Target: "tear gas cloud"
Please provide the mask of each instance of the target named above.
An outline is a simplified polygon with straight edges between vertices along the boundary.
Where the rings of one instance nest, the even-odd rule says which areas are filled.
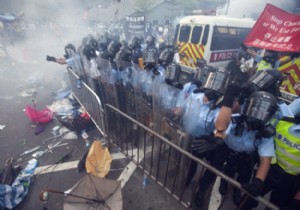
[[[85,1],[77,0],[65,0],[57,1],[45,0],[41,1],[35,0],[13,1],[5,1],[1,0],[0,3],[2,6],[1,13],[9,12],[13,14],[24,14],[25,26],[25,38],[21,38],[16,40],[9,36],[6,40],[1,39],[1,43],[5,46],[8,56],[6,57],[4,51],[0,47],[0,80],[7,80],[10,78],[21,87],[26,86],[29,80],[38,80],[44,84],[51,83],[56,83],[66,71],[66,66],[46,61],[46,55],[52,55],[58,58],[64,56],[64,46],[68,43],[72,43],[78,46],[82,38],[88,34],[95,34],[95,31],[92,31],[88,21],[84,19],[84,12],[88,9],[90,9]],[[2,92],[7,89],[2,82]],[[94,0],[94,5],[98,2]],[[99,20],[102,18],[99,16]]]
[[[296,8],[297,0],[248,0],[244,1],[240,0],[229,0],[230,3],[228,8],[227,9],[227,5],[220,9],[219,13],[222,14],[226,14],[228,9],[228,15],[234,17],[245,17],[250,18],[257,19],[265,7],[267,3],[268,3],[272,4],[289,12],[294,12],[292,11]]]

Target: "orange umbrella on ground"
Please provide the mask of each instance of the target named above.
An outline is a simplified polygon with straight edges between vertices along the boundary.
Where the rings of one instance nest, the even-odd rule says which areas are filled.
[[[108,173],[111,165],[112,159],[107,147],[102,146],[102,145],[101,141],[97,140],[95,140],[92,145],[88,153],[85,164],[87,173],[90,173],[98,177],[104,178]]]

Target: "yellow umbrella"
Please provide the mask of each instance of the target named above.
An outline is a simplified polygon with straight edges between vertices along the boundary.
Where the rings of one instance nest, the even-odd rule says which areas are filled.
[[[89,151],[87,156],[85,165],[86,167],[87,173],[90,173],[98,177],[104,178],[108,173],[109,172],[112,159],[107,147],[103,147],[100,141],[99,140],[95,140],[92,145]]]

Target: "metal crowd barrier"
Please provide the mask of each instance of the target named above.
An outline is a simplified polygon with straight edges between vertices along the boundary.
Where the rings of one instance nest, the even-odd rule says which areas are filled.
[[[207,162],[194,156],[187,151],[189,138],[181,126],[173,122],[166,111],[170,107],[174,107],[175,101],[171,100],[163,96],[177,95],[176,89],[172,89],[168,86],[160,86],[159,82],[154,84],[154,88],[152,94],[152,107],[146,103],[145,96],[138,85],[137,88],[126,85],[122,88],[120,83],[108,83],[111,70],[109,68],[106,75],[104,71],[103,77],[99,80],[100,86],[101,101],[98,95],[69,68],[68,70],[73,95],[86,110],[95,124],[97,128],[107,139],[110,146],[116,147],[127,157],[162,187],[171,195],[187,208],[192,208],[193,201],[195,197],[196,190],[186,186],[188,169],[191,161],[195,161],[202,170],[207,169],[228,182],[233,186],[243,191],[240,184],[209,165]],[[275,210],[279,209],[262,197],[254,198],[263,205]],[[125,95],[124,99],[120,96],[121,92]],[[160,94],[160,92],[165,92],[168,94]],[[101,105],[104,99],[104,107]],[[195,180],[201,181],[200,177]],[[137,151],[136,155],[133,151]],[[164,97],[157,97],[158,95]]]
[[[71,86],[72,92],[74,96],[81,105],[83,106],[90,116],[98,130],[100,131],[102,135],[105,135],[104,113],[104,112],[101,101],[100,100],[96,93],[84,82],[80,79],[78,75],[76,75],[72,69],[68,67],[67,69],[68,71]]]
[[[116,129],[107,130],[107,137],[110,143],[114,146],[118,147],[120,151],[130,159],[150,177],[154,180],[183,205],[187,208],[191,208],[196,192],[191,189],[187,189],[183,183],[186,183],[187,179],[188,178],[180,173],[187,163],[191,161],[196,161],[199,166],[211,171],[221,178],[227,181],[231,185],[239,189],[248,194],[247,192],[242,189],[240,183],[225,175],[220,171],[211,166],[205,161],[194,156],[190,153],[182,148],[174,142],[152,130],[146,126],[127,115],[116,108],[106,103],[105,108],[105,112],[109,111],[115,114],[105,119],[106,123],[114,122]],[[272,210],[277,210],[279,208],[262,197],[254,197],[258,202]],[[123,130],[123,136],[118,135],[120,130]],[[129,123],[133,126],[132,127],[124,126]],[[138,150],[136,155],[131,151]],[[176,153],[176,160],[174,160],[174,153]],[[138,145],[143,144],[142,148]]]

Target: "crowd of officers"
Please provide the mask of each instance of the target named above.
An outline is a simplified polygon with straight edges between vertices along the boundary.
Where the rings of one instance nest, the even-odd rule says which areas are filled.
[[[98,94],[103,103],[114,103],[103,92],[101,84],[106,83],[108,88],[113,85],[117,85],[130,92],[139,90],[144,94],[146,103],[152,104],[155,97],[159,97],[163,109],[167,109],[168,117],[173,120],[180,123],[188,135],[190,143],[187,149],[194,155],[200,158],[205,158],[214,167],[240,182],[243,189],[253,196],[263,196],[271,191],[270,201],[281,209],[300,209],[300,97],[290,103],[281,101],[279,87],[286,77],[276,69],[277,52],[267,51],[262,56],[242,45],[235,59],[230,62],[226,68],[218,68],[207,66],[204,60],[198,60],[190,81],[182,81],[179,60],[179,56],[172,42],[157,43],[154,36],[149,36],[144,40],[135,36],[129,41],[120,41],[118,36],[105,34],[96,38],[91,35],[84,37],[78,49],[72,44],[65,45],[65,57],[59,58],[47,55],[47,61],[51,61],[61,64],[66,64]],[[194,202],[196,206],[202,207],[207,190],[215,181],[216,175],[206,169],[200,180]],[[257,201],[245,193],[234,187],[233,199],[238,209],[253,209],[258,205]],[[134,113],[128,102],[130,95],[125,93],[118,102],[119,107],[128,113]],[[191,161],[185,185],[189,186],[197,170],[197,163]],[[225,180],[221,180],[219,191],[223,196],[227,193],[229,186]],[[151,127],[153,123],[143,122],[147,126]],[[157,93],[151,91],[159,86]],[[156,109],[151,104],[149,109]]]

